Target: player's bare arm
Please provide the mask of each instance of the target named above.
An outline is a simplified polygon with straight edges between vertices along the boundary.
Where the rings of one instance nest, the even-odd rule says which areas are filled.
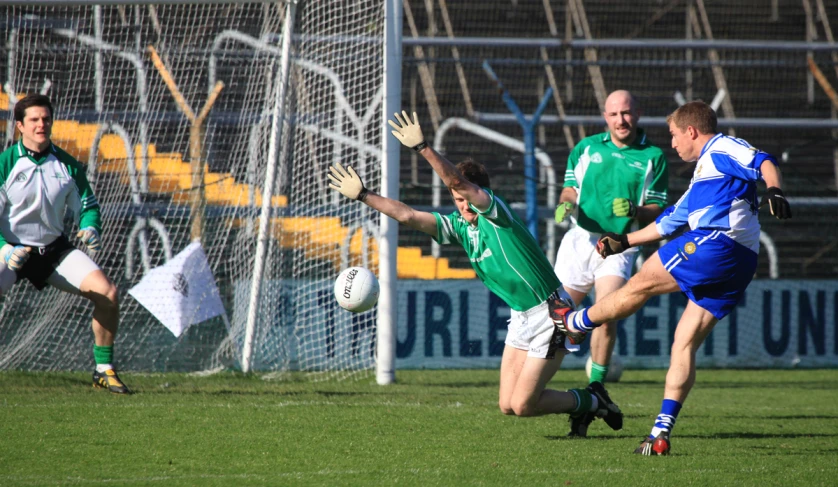
[[[368,206],[394,219],[400,223],[427,234],[434,238],[437,238],[437,224],[436,219],[433,214],[426,212],[417,210],[399,201],[383,197],[374,193],[368,193],[367,197],[364,201]]]
[[[652,222],[643,228],[631,233],[622,235],[609,232],[602,235],[597,245],[597,249],[601,256],[605,258],[611,255],[622,253],[629,248],[656,242],[662,239],[655,222]]]
[[[405,225],[425,233],[435,238],[437,237],[437,226],[436,219],[433,214],[417,210],[399,201],[384,197],[366,189],[361,179],[351,166],[344,167],[338,163],[330,167],[330,174],[326,174],[331,181],[329,185],[332,189],[336,190],[348,198],[359,201]]]
[[[394,114],[396,121],[387,121],[393,129],[392,133],[402,144],[414,150],[426,159],[443,182],[449,189],[457,192],[476,208],[482,211],[488,209],[491,204],[491,197],[478,186],[467,180],[456,168],[454,164],[427,144],[425,140],[415,112],[413,114],[413,121],[403,110],[402,114]]]
[[[642,228],[634,232],[628,234],[627,238],[631,246],[634,247],[660,241],[662,238],[658,230],[655,221]]]

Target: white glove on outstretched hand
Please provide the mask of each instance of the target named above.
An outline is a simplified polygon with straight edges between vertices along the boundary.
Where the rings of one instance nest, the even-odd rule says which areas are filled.
[[[413,122],[405,111],[402,111],[402,115],[395,113],[395,118],[398,124],[391,120],[388,120],[388,124],[393,128],[392,134],[404,145],[418,152],[427,147],[421,128],[418,122],[418,118],[416,112],[413,113]]]
[[[95,228],[91,227],[87,227],[82,229],[77,233],[77,237],[85,244],[90,251],[94,253],[99,251],[101,247],[101,242],[100,237],[98,232]]]
[[[350,165],[345,170],[341,164],[335,163],[330,169],[331,174],[326,174],[333,183],[329,183],[329,187],[338,191],[346,197],[354,200],[363,201],[366,197],[368,192],[360,178]]]
[[[10,244],[5,244],[0,251],[0,256],[11,271],[20,271],[28,260],[30,255],[31,247],[27,247],[20,245],[14,246]]]

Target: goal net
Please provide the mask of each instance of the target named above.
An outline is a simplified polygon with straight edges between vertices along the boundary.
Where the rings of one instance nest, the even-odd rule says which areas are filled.
[[[240,366],[248,314],[255,315],[251,369],[316,372],[328,377],[364,374],[374,365],[374,311],[354,316],[337,309],[332,294],[333,278],[342,267],[361,264],[376,269],[376,218],[356,205],[343,205],[326,186],[325,172],[335,160],[354,166],[371,189],[379,188],[383,10],[382,2],[358,0],[350,6],[325,0],[305,0],[291,6],[282,2],[251,2],[168,4],[113,2],[103,7],[87,2],[0,7],[2,93],[0,99],[6,148],[15,140],[12,107],[26,93],[47,93],[55,106],[53,142],[88,165],[88,174],[103,212],[103,249],[94,258],[120,289],[120,321],[115,350],[117,365],[127,370],[184,371]],[[92,365],[91,303],[50,287],[38,293],[28,282],[19,282],[0,301],[0,368],[44,370],[89,369]],[[126,291],[187,246],[195,238],[200,238],[227,314],[192,326],[176,338]],[[270,214],[260,295],[253,314],[249,310],[262,199]],[[292,26],[288,70],[282,70],[283,29]],[[275,181],[266,181],[270,162],[276,161]],[[172,291],[170,283],[160,283],[160,300]]]

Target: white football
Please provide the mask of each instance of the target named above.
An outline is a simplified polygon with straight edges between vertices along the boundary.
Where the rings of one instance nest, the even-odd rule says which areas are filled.
[[[612,355],[605,381],[608,382],[618,382],[622,376],[623,368],[618,355]],[[585,368],[587,376],[590,380],[592,365],[592,357],[589,355],[586,362]]]
[[[363,267],[350,267],[340,273],[334,285],[334,292],[336,300],[342,308],[354,313],[360,313],[370,310],[376,303],[378,299],[380,290],[378,281],[375,275],[369,270]]]

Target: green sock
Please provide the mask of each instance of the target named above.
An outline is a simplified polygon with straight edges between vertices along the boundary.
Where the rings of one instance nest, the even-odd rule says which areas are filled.
[[[590,411],[593,403],[592,394],[588,391],[584,389],[571,389],[567,391],[575,396],[576,400],[576,406],[571,414]]]
[[[102,364],[113,364],[113,345],[109,346],[99,346],[94,344],[93,351],[95,361],[97,365]]]
[[[602,365],[592,362],[591,370],[590,383],[597,382],[604,383],[609,367],[608,365]]]

